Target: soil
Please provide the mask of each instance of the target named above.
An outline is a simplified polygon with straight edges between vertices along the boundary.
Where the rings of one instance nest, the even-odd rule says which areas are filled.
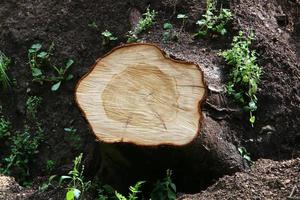
[[[252,166],[251,171],[241,173],[239,172],[232,176],[225,176],[201,193],[193,195],[183,195],[177,199],[180,200],[202,200],[221,199],[219,200],[228,199],[251,199],[255,200],[264,199],[299,199],[300,195],[300,159],[295,159],[281,162],[264,159],[260,159]]]
[[[195,22],[205,12],[206,4],[204,0],[150,1],[126,0],[122,1],[102,0],[70,0],[66,1],[52,0],[1,0],[0,5],[0,49],[13,60],[8,73],[15,84],[7,93],[0,92],[0,104],[3,108],[4,115],[11,120],[14,132],[23,128],[25,121],[25,104],[28,97],[34,95],[41,96],[43,100],[38,116],[44,130],[45,135],[38,154],[30,163],[30,178],[36,182],[47,179],[46,162],[50,159],[54,161],[55,167],[52,173],[60,175],[71,169],[73,157],[84,151],[86,164],[92,166],[96,161],[90,161],[91,152],[95,142],[87,124],[74,101],[74,89],[77,81],[86,73],[96,60],[114,47],[126,42],[126,34],[131,28],[133,11],[139,15],[149,6],[158,12],[155,26],[141,36],[142,41],[154,43],[158,45],[173,57],[194,62],[202,67],[209,91],[207,100],[203,107],[205,118],[214,120],[220,127],[220,138],[237,146],[244,146],[251,154],[251,159],[268,158],[279,162],[261,160],[257,163],[254,171],[246,173],[237,173],[226,181],[228,177],[221,179],[220,184],[214,185],[195,197],[200,198],[204,197],[222,199],[231,194],[242,198],[243,193],[263,199],[268,198],[280,199],[289,196],[293,187],[300,183],[295,177],[299,174],[292,168],[299,164],[299,159],[280,163],[280,160],[300,157],[300,12],[300,0],[242,0],[219,1],[222,6],[231,10],[234,14],[234,18],[228,29],[229,33],[223,37],[214,35],[198,40],[193,40],[192,35],[196,31]],[[240,30],[247,33],[252,30],[255,34],[255,40],[252,46],[258,52],[258,64],[262,66],[263,72],[257,96],[259,100],[256,123],[253,129],[248,122],[248,116],[225,92],[224,88],[230,67],[216,54],[221,50],[229,48],[232,39]],[[50,60],[56,65],[62,65],[71,57],[75,62],[71,69],[74,79],[63,84],[59,91],[52,93],[50,84],[41,85],[33,82],[28,64],[27,51],[30,46],[38,41],[48,48],[53,41],[55,45],[54,57]],[[167,21],[172,22],[179,33],[179,42],[163,42],[162,37],[163,32],[162,25]],[[102,45],[101,32],[107,29],[115,34],[119,39],[105,46]],[[70,136],[63,129],[67,127],[74,127],[80,137],[80,146],[69,140]],[[177,13],[187,13],[189,18],[181,32],[181,22],[176,19]],[[279,172],[275,177],[268,179],[270,184],[262,187],[253,192],[252,186],[262,186],[269,174]],[[97,29],[87,26],[94,21],[98,25]],[[238,187],[232,192],[232,187],[249,184],[249,187]],[[7,153],[8,147],[3,147],[3,153]],[[262,168],[271,166],[270,171]],[[282,186],[284,191],[278,191]],[[0,159],[4,157],[1,152]],[[209,183],[216,181],[211,179]]]

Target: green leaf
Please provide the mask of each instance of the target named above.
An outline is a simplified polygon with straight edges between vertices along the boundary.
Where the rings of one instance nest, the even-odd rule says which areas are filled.
[[[222,34],[220,35],[225,35],[227,32],[225,28],[221,29],[220,33]]]
[[[253,162],[252,161],[249,155],[244,155],[243,158],[249,162]]]
[[[257,108],[256,103],[254,101],[250,101],[249,104],[249,108],[251,111],[255,111]]]
[[[167,22],[168,23],[164,23],[163,27],[165,30],[169,30],[173,28],[173,25],[172,24]]]
[[[74,61],[75,60],[69,59],[66,64],[65,66],[66,70],[71,66],[73,65]]]
[[[255,122],[255,116],[251,116],[249,120],[251,124],[254,124]]]
[[[200,19],[202,20],[199,20],[195,23],[200,26],[201,26],[207,23],[206,22],[204,19]]]
[[[74,196],[75,198],[73,191],[71,190],[69,190],[66,195],[66,200],[74,200]]]
[[[67,81],[73,79],[75,77],[71,74],[69,74],[66,79]]]
[[[38,43],[34,44],[33,44],[30,49],[34,50],[35,52],[39,51],[42,47],[42,44]]]
[[[78,199],[80,197],[81,191],[75,188],[73,188],[73,193],[75,198]]]
[[[32,70],[32,75],[33,77],[37,77],[43,75],[42,71],[38,68],[34,68],[30,69]]]
[[[176,185],[173,183],[170,184],[170,185],[174,192],[176,192]]]
[[[61,84],[61,81],[60,81],[56,83],[51,87],[52,92],[53,91],[57,91],[59,88]]]
[[[118,200],[127,200],[127,198],[121,194],[116,191],[115,192],[115,196],[116,196]]]
[[[48,55],[48,53],[43,51],[41,52],[37,55],[38,58],[45,59]]]
[[[183,14],[178,14],[177,17],[177,19],[187,19],[189,17],[187,15]]]
[[[112,33],[110,31],[106,30],[105,31],[101,33],[104,37],[108,37],[107,38],[112,36]]]

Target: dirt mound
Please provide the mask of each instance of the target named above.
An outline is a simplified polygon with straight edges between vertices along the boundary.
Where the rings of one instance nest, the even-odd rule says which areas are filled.
[[[221,200],[226,199],[300,199],[300,159],[296,159],[279,162],[265,159],[261,159],[255,163],[250,172],[237,173],[231,176],[226,176],[217,181],[216,183],[201,193],[193,195],[185,195],[178,198],[178,200],[204,200],[217,199]]]
[[[31,195],[34,192],[31,190],[27,190],[22,187],[16,182],[14,178],[6,176],[0,175],[0,200],[19,200],[24,199]]]

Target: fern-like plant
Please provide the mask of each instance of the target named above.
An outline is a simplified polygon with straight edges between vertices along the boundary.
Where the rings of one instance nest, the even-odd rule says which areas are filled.
[[[138,194],[141,192],[140,189],[145,182],[146,181],[141,181],[137,182],[134,186],[130,186],[129,188],[130,192],[129,191],[128,197],[125,197],[125,196],[121,194],[116,191],[115,192],[115,196],[116,196],[118,200],[137,200],[138,198]]]

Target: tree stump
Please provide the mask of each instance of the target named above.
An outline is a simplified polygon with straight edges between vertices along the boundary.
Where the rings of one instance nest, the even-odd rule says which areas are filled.
[[[212,177],[217,177],[228,172],[243,169],[243,162],[233,145],[228,144],[224,141],[218,139],[215,130],[211,131],[209,125],[205,133],[200,135],[203,117],[201,109],[201,104],[205,98],[207,90],[203,77],[203,73],[198,65],[189,62],[172,59],[156,46],[151,44],[135,43],[117,47],[102,58],[98,59],[90,71],[78,83],[76,90],[76,101],[88,122],[96,138],[99,142],[88,164],[95,171],[95,157],[102,157],[98,172],[102,180],[122,190],[137,180],[145,179],[154,181],[156,177],[164,174],[166,169],[172,169],[178,184],[184,186],[191,185],[196,183],[201,184]]]

